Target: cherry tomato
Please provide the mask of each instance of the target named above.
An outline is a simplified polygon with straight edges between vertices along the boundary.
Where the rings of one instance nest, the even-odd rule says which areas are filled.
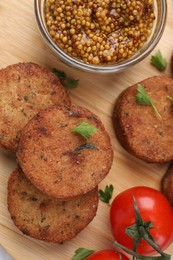
[[[134,243],[134,239],[125,233],[126,228],[136,223],[136,219],[134,207],[134,198],[135,198],[142,220],[145,222],[151,221],[153,227],[148,229],[151,235],[158,244],[163,251],[172,243],[173,239],[173,210],[164,195],[160,192],[154,189],[147,187],[142,186],[138,186],[126,190],[119,194],[113,201],[111,206],[110,215],[110,220],[112,232],[114,237],[116,241],[131,250],[133,250]],[[142,238],[138,244],[136,252],[140,254],[147,255],[151,255],[156,254],[156,251]]]
[[[104,249],[106,250],[101,250],[94,253],[86,258],[86,260],[121,260],[119,259],[124,260],[128,260],[128,258],[124,255],[121,253],[115,251],[111,249]]]

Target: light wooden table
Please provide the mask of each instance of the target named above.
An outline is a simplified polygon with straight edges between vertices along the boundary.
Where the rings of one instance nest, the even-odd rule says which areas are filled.
[[[151,55],[137,65],[127,71],[118,74],[104,75],[96,75],[89,73],[82,72],[62,64],[42,40],[38,30],[34,15],[34,6],[33,1],[20,0],[20,1],[13,0],[3,1],[1,0],[0,5],[0,68],[19,62],[30,61],[53,68],[55,67],[66,72],[67,75],[79,80],[79,87],[71,92],[72,101],[90,109],[100,117],[109,133],[114,150],[114,160],[112,168],[109,174],[100,185],[100,188],[104,188],[108,184],[113,184],[115,189],[114,193],[114,197],[120,192],[130,187],[138,185],[146,185],[154,188],[159,189],[160,185],[160,181],[168,165],[157,165],[148,164],[137,159],[128,154],[120,145],[117,140],[113,131],[111,118],[113,106],[116,98],[119,93],[128,86],[144,79],[148,77],[160,74],[155,68],[150,65],[150,59]],[[8,213],[6,200],[7,190],[7,181],[10,174],[15,167],[16,163],[16,159],[14,155],[6,151],[0,151],[0,242],[16,260],[62,260],[71,259],[74,252],[78,247],[87,247],[95,250],[99,250],[112,247],[113,241],[109,224],[109,206],[100,201],[97,215],[91,224],[74,239],[61,245],[41,242],[23,235],[14,225]],[[153,53],[160,49],[164,57],[169,61],[173,50],[173,4],[172,0],[168,0],[168,17],[166,27],[163,35],[159,43]],[[171,76],[169,65],[167,69],[164,73]],[[173,253],[173,244],[166,252]]]

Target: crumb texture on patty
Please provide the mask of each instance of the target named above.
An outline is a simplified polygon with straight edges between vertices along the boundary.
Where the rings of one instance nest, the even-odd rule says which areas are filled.
[[[160,114],[161,118],[157,115],[152,106],[138,104],[135,99],[135,95],[138,93],[136,84],[124,90],[119,96],[116,101],[113,113],[113,123],[116,135],[122,146],[129,152],[135,156],[145,161],[153,163],[163,163],[173,159],[173,140],[172,136],[173,122],[173,106],[167,96],[173,97],[173,80],[165,76],[154,76],[138,83],[144,88],[150,98]]]
[[[35,187],[31,183],[25,176],[18,166],[9,177],[8,186],[8,208],[12,219],[17,227],[25,234],[37,239],[42,240],[49,242],[60,243],[71,239],[74,237],[88,225],[92,220],[95,217],[98,205],[98,187],[86,194],[72,199],[68,201],[60,201],[48,196],[40,191]]]
[[[71,102],[69,97],[66,92],[64,88],[61,84],[58,78],[50,71],[48,69],[36,64],[30,62],[26,63],[20,63],[12,65],[0,70],[0,145],[9,150],[16,152],[21,130],[26,124],[39,110],[54,104],[60,105],[64,105],[69,106]]]
[[[113,150],[110,142],[110,138],[99,118],[87,109],[73,104],[70,108],[71,109],[55,106],[45,109],[39,112],[26,126],[23,130],[21,136],[17,153],[18,162],[26,175],[35,186],[44,192],[51,196],[64,200],[80,195],[89,191],[98,185],[108,173],[112,165],[113,157]],[[73,128],[79,126],[81,122],[86,122],[97,128],[97,130],[87,141],[77,133],[71,131]],[[91,146],[87,147],[89,143]]]

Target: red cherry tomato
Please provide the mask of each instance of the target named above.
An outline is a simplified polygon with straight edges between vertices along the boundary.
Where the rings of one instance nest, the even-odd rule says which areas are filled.
[[[114,237],[116,241],[131,250],[133,250],[134,243],[134,239],[129,236],[125,232],[126,228],[136,223],[136,221],[133,198],[135,198],[141,217],[144,222],[151,221],[153,227],[148,229],[151,235],[158,244],[163,251],[172,243],[173,239],[173,210],[164,195],[160,192],[154,189],[147,187],[142,186],[138,186],[126,190],[119,194],[113,201],[111,206],[110,215],[110,220],[112,232]],[[157,253],[144,239],[141,239],[139,244],[138,244],[136,252],[140,254],[147,255],[152,255]]]
[[[86,258],[86,260],[128,260],[128,258],[124,255],[121,253],[115,251],[111,249],[107,249],[105,250],[101,250],[94,253]]]

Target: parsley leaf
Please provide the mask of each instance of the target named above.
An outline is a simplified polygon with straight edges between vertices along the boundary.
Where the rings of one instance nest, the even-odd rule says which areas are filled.
[[[173,97],[167,96],[167,97],[170,101],[173,106]]]
[[[141,86],[143,85],[138,84],[137,87],[137,89],[139,93],[135,95],[136,101],[138,104],[143,105],[150,105],[150,107],[152,103],[150,99],[147,94],[147,93],[143,87]]]
[[[59,79],[60,80],[66,80],[67,76],[66,76],[65,72],[58,70],[55,68],[54,67],[53,72]]]
[[[156,67],[159,71],[163,71],[165,70],[167,66],[167,62],[165,58],[164,59],[159,49],[156,54],[152,56],[151,55],[151,59],[150,61],[152,65]]]
[[[75,254],[72,258],[72,260],[83,260],[88,256],[94,253],[95,251],[94,250],[90,250],[85,248],[79,248],[75,251]]]
[[[53,72],[57,77],[58,77],[62,84],[66,89],[68,91],[73,88],[76,88],[78,85],[79,80],[69,79],[66,74],[65,72],[58,70],[55,68],[54,67]]]
[[[143,85],[138,84],[137,87],[137,89],[139,93],[135,95],[136,102],[140,105],[145,105],[152,106],[152,107],[158,116],[161,118],[161,116],[157,109],[150,98],[149,97],[147,93],[143,87],[141,86]]]
[[[110,203],[109,202],[112,197],[114,188],[113,185],[109,185],[108,187],[108,184],[105,188],[105,189],[103,192],[100,188],[99,192],[99,196],[100,200],[106,203]]]
[[[71,130],[73,132],[75,132],[79,134],[85,138],[87,140],[91,137],[93,133],[97,131],[97,127],[96,129],[95,127],[91,125],[86,122],[82,122],[79,126],[76,127]]]

